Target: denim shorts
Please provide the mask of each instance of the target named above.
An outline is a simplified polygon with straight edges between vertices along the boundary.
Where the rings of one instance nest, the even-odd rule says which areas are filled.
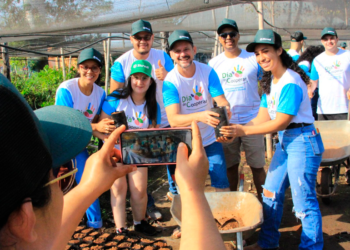
[[[211,186],[217,188],[223,189],[229,187],[229,184],[227,176],[226,163],[223,148],[221,143],[215,142],[205,147],[204,148],[206,152],[208,158],[209,164],[209,173],[211,180]]]

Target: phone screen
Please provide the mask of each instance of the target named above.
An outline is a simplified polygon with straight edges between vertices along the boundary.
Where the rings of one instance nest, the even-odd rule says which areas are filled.
[[[167,129],[152,129],[134,130],[126,131],[121,134],[121,142],[120,140],[123,164],[150,165],[161,165],[176,164],[177,149],[180,142],[184,142],[189,148],[189,154],[191,150],[192,132],[190,128],[175,129],[171,128]]]

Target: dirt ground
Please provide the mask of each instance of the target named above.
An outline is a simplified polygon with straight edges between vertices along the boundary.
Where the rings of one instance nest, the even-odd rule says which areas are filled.
[[[342,167],[341,171],[340,182],[336,194],[332,196],[330,205],[326,205],[319,199],[320,208],[322,215],[323,223],[324,249],[330,249],[335,250],[348,249],[350,250],[350,186],[345,183],[344,174],[345,167]],[[162,239],[167,241],[170,246],[175,250],[179,249],[180,239],[172,239],[171,235],[177,224],[170,213],[171,202],[167,200],[166,195],[168,189],[168,185],[166,172],[166,168],[162,166],[150,167],[149,176],[149,190],[152,194],[158,207],[163,215],[163,219],[157,225],[161,232],[154,239]],[[292,212],[293,207],[290,189],[287,189],[284,208],[284,213],[280,229],[281,234],[280,243],[280,250],[293,250],[298,249],[300,239],[301,225]],[[106,228],[109,232],[114,227],[109,202],[109,194],[105,193],[101,199],[101,206]],[[252,182],[252,174],[249,167],[242,158],[241,168],[245,176],[245,180],[244,191],[256,194],[256,190]],[[251,238],[246,241],[250,244],[257,241],[259,228]],[[214,190],[210,186],[210,180],[208,175],[205,192],[213,192]],[[130,208],[128,210],[128,220],[130,227],[132,223],[132,218]],[[265,167],[266,172],[268,169],[268,162]],[[349,234],[340,234],[347,231]],[[236,243],[232,240],[231,244]]]

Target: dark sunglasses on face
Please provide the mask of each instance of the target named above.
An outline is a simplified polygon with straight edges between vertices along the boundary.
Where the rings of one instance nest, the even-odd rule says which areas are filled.
[[[151,35],[143,36],[143,37],[136,35],[134,35],[133,38],[138,41],[143,41],[141,40],[148,41],[150,40],[152,36]]]
[[[219,36],[225,39],[228,37],[226,36],[230,36],[230,38],[235,38],[236,37],[238,33],[235,31],[230,31],[232,32],[221,33]]]

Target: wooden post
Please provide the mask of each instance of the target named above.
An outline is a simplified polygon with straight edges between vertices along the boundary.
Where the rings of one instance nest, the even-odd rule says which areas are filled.
[[[63,79],[65,82],[66,78],[66,74],[65,59],[63,53],[63,48],[60,49],[61,53],[62,65]]]
[[[216,56],[218,53],[218,35],[216,32],[216,37],[214,45],[213,57],[217,57]],[[216,20],[215,11],[213,8],[212,13],[212,15],[214,27],[214,29],[215,31],[217,27],[216,24]]]
[[[105,62],[106,60],[105,68],[106,72],[105,79],[105,90],[106,94],[108,93],[110,78],[110,73],[109,69],[110,63],[110,52],[111,38],[110,38],[107,39],[106,48],[106,57]],[[111,36],[111,33],[108,33],[109,38]]]
[[[260,13],[258,13],[259,21],[259,30],[262,29],[264,29],[264,24],[263,9],[263,4],[260,0],[258,3],[258,9]]]
[[[69,71],[70,71],[72,59],[72,56],[70,54],[69,59],[69,65],[68,63]]]
[[[3,69],[3,73],[5,77],[11,81],[10,71],[11,67],[10,69],[10,63],[9,59],[8,52],[7,48],[3,47],[2,48],[2,56],[4,68]],[[7,43],[3,43],[3,45],[7,45]]]
[[[167,54],[168,50],[167,52],[168,43],[167,40],[169,36],[169,32],[160,32],[160,37],[164,38],[161,41],[161,46],[162,50],[166,52]]]
[[[57,70],[61,67],[60,66],[59,63],[60,65],[59,58],[59,57],[56,57],[56,68]]]

